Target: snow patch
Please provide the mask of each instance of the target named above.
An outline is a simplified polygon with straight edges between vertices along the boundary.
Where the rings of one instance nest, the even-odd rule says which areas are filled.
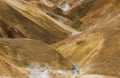
[[[32,65],[30,69],[30,77],[28,78],[50,78],[49,73],[49,71],[48,70],[44,70],[40,69],[40,65],[38,64],[32,64]]]
[[[31,65],[29,69],[30,69],[30,73],[29,78],[51,78],[50,74],[48,73],[52,72],[56,74],[60,74],[66,76],[74,76],[72,77],[77,76],[79,75],[79,68],[77,64],[74,64],[74,68],[73,71],[69,70],[52,70],[52,69],[47,66],[49,65],[45,66],[47,67],[47,69],[43,67],[42,67],[38,64],[36,63],[35,63],[31,64]]]
[[[79,73],[79,65],[78,65],[74,63],[74,65],[73,63],[74,68],[72,72],[73,75],[79,75],[80,71]]]
[[[67,11],[70,7],[70,6],[67,2],[65,5],[61,6],[61,8],[63,11]]]
[[[83,32],[73,31],[72,34],[72,36],[78,35],[79,34]]]

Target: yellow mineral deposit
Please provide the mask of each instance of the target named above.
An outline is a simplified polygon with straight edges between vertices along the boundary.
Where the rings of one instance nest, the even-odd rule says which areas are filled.
[[[0,78],[120,78],[120,0],[0,0]]]

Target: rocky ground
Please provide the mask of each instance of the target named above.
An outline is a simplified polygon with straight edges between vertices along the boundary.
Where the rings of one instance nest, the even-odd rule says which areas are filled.
[[[120,20],[120,13],[119,15],[120,9],[120,0],[0,0],[0,78],[119,78],[120,76]]]

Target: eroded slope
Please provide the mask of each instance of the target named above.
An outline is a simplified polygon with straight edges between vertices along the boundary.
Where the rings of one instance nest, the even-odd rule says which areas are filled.
[[[70,25],[72,26],[78,30],[84,30],[88,28],[89,27],[91,27],[95,25],[105,21],[106,20],[108,20],[112,18],[118,14],[119,14],[120,10],[119,11],[120,5],[119,6],[120,2],[119,0],[82,0],[82,2],[79,2],[77,3],[65,13],[68,17],[69,18],[73,20],[74,22]]]
[[[119,75],[120,69],[119,70],[120,62],[120,56],[119,58],[120,52],[120,47],[119,49],[120,43],[120,25],[119,27],[120,21],[120,15],[117,15],[117,16],[108,21],[104,21],[106,22],[100,24],[93,28],[89,29],[85,31],[81,34],[72,38],[69,38],[61,42],[57,43],[51,46],[58,51],[66,58],[80,65],[80,69],[81,73],[86,74],[98,74],[114,76],[120,77],[120,73]]]
[[[41,40],[49,44],[62,40],[70,36],[73,31],[75,31],[75,30],[69,27],[59,23],[50,17],[40,10],[36,8],[34,8],[25,2],[20,0],[1,0],[0,3],[0,10],[1,8],[0,17],[1,22],[0,24],[2,25],[0,25],[3,31],[4,30],[6,31],[3,33],[1,33],[4,38],[4,33],[8,35],[9,35],[7,32],[11,33],[9,37],[13,37],[14,38],[18,37],[25,38],[30,38],[34,39]],[[3,28],[5,24],[6,28],[6,29]],[[57,35],[58,34],[60,35]]]
[[[37,64],[41,66],[41,68],[46,66],[47,68],[47,66],[52,69],[60,69],[71,70],[72,68],[72,64],[59,54],[59,53],[52,49],[46,44],[42,42],[34,40],[28,39],[23,39],[19,38],[21,39],[0,39],[0,70],[1,68],[0,75],[3,76],[3,75],[7,76],[20,77],[26,75],[24,76],[28,76],[28,74],[29,74],[27,69],[29,69],[32,64],[36,65],[37,67]]]

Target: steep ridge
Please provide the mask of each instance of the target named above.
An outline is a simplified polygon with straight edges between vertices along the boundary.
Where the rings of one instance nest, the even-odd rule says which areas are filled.
[[[48,15],[50,16],[59,22],[66,25],[71,25],[72,21],[73,20],[71,20],[63,13],[67,13],[65,12],[68,11],[73,5],[74,7],[74,3],[75,4],[81,0],[75,0],[77,1],[71,0],[27,0],[28,3],[34,7],[39,8],[40,9]]]
[[[43,1],[45,0],[37,1],[32,0],[34,1],[28,1],[27,3],[36,8],[40,9],[41,10],[49,16],[53,18],[62,24],[64,24],[68,25],[70,23],[72,22],[67,18],[65,17],[64,16],[62,9],[58,6],[54,4],[47,1],[47,2]]]
[[[50,1],[56,5],[60,6],[62,8],[66,8],[66,10],[66,11],[71,7],[75,5],[76,3],[80,1],[81,0],[48,0]],[[66,6],[67,4],[68,8],[67,9]]]
[[[85,14],[89,9],[90,7],[91,9],[91,4],[93,4],[94,0],[80,0],[77,2],[64,13],[69,17],[69,18],[73,20],[74,19],[77,19],[85,15]],[[71,16],[70,17],[70,15],[71,15]],[[75,18],[73,18],[73,17],[74,17]]]
[[[71,38],[69,38],[60,42],[53,44],[52,47],[62,54],[64,57],[68,59],[74,63],[75,63],[79,64],[80,68],[80,73],[83,74],[95,74],[106,75],[116,77],[120,77],[120,68],[119,70],[120,64],[120,56],[119,58],[120,52],[120,47],[119,49],[120,43],[120,24],[120,16],[119,14],[115,17],[100,24],[95,27],[88,29],[81,34]]]
[[[20,77],[21,78],[25,78],[20,76],[26,76],[28,75],[28,71],[29,67],[33,64],[38,64],[42,67],[48,66],[49,68],[54,69],[60,69],[71,70],[72,68],[72,64],[60,55],[59,53],[52,49],[46,44],[42,42],[35,40],[27,39],[22,39],[20,38],[16,39],[0,39],[0,66],[1,72],[0,70],[0,75]]]
[[[15,37],[16,39],[16,35],[23,38],[25,37],[34,39],[41,40],[49,44],[59,41],[66,38],[71,35],[72,32],[75,31],[75,30],[69,27],[59,23],[47,15],[43,12],[39,10],[36,8],[31,7],[30,5],[25,2],[21,0],[1,0],[0,3],[0,8],[2,12],[0,12],[0,20],[2,20],[1,28],[5,24],[8,29],[7,33],[8,32],[11,32],[11,34],[11,35],[14,39]],[[18,34],[14,35],[14,34],[15,33],[20,33],[17,35]],[[6,32],[5,34],[7,34]],[[12,19],[14,20],[11,20]],[[13,33],[12,32],[15,32]],[[57,35],[58,34],[60,35]]]
[[[120,1],[118,0],[82,0],[82,3],[81,1],[77,3],[65,13],[68,17],[69,18],[75,22],[70,25],[74,27],[72,28],[76,28],[78,30],[83,30],[89,27],[93,26],[102,22],[106,20],[109,20],[110,19],[120,12],[119,7],[120,9]]]
[[[5,78],[3,77],[12,78],[68,78],[120,78],[120,47],[119,49],[120,43],[120,15],[119,11],[120,5],[120,0],[0,0],[0,57],[0,77]],[[83,32],[77,32],[82,31]]]

